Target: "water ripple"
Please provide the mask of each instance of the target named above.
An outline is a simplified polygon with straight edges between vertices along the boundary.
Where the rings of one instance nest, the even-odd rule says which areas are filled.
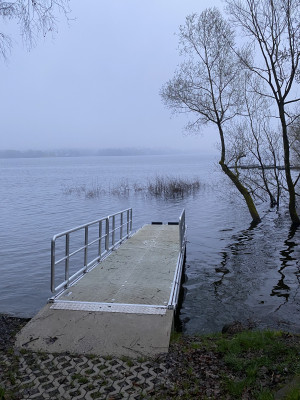
[[[176,221],[181,211],[185,207],[188,230],[187,259],[184,288],[185,294],[180,316],[184,328],[188,333],[219,331],[223,325],[234,320],[252,319],[261,327],[280,327],[300,332],[299,312],[300,308],[299,288],[300,280],[300,230],[290,230],[288,215],[260,209],[264,220],[256,227],[251,229],[247,209],[218,169],[214,168],[212,159],[193,156],[156,156],[152,157],[107,157],[0,160],[0,183],[2,190],[0,238],[1,279],[0,284],[0,311],[23,316],[32,316],[43,306],[50,295],[49,285],[50,275],[50,241],[52,236],[59,232],[129,207],[133,207],[134,217],[134,229],[152,221]],[[157,175],[178,176],[191,178],[198,177],[203,184],[199,192],[189,197],[166,200],[132,192],[125,196],[117,196],[106,193],[96,198],[64,194],[63,188],[74,185],[101,186],[108,188],[125,181],[130,185],[143,184]]]

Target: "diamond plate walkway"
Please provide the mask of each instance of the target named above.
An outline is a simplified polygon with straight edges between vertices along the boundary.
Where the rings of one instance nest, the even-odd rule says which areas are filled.
[[[83,277],[61,294],[53,304],[48,304],[25,326],[17,336],[16,347],[36,351],[44,351],[53,353],[92,354],[103,356],[127,356],[137,358],[144,355],[151,356],[168,351],[169,342],[174,316],[174,293],[178,293],[182,267],[179,263],[180,256],[179,233],[179,225],[146,225]]]

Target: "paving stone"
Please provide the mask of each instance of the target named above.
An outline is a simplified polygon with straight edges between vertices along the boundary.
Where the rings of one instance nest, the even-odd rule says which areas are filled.
[[[1,374],[0,379],[1,386],[18,393],[20,399],[30,399],[83,400],[103,399],[107,400],[130,399],[139,399],[154,389],[156,385],[160,385],[166,378],[168,371],[165,365],[148,361],[140,364],[137,360],[106,359],[101,357],[89,358],[82,356],[59,355],[32,353],[28,352],[19,356],[18,360],[15,383],[10,382],[9,377]],[[8,366],[12,363],[8,356],[0,358],[0,365]]]

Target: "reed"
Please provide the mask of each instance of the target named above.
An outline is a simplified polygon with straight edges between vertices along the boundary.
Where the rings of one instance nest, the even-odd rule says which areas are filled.
[[[171,198],[179,197],[183,198],[184,196],[194,194],[200,190],[201,185],[199,179],[189,180],[191,179],[185,179],[177,177],[169,177],[157,176],[153,181],[149,181],[147,186],[147,190],[149,194],[156,197]]]
[[[110,186],[106,189],[96,183],[89,186],[82,184],[71,186],[63,186],[63,194],[70,195],[85,196],[85,198],[90,199],[98,198],[106,194],[114,196],[127,197],[132,193],[148,195],[154,197],[158,197],[166,199],[175,198],[183,198],[186,196],[197,193],[203,185],[200,183],[199,179],[186,179],[177,177],[163,176],[157,176],[153,179],[148,181],[145,185],[136,183],[130,185],[126,179],[113,186]]]

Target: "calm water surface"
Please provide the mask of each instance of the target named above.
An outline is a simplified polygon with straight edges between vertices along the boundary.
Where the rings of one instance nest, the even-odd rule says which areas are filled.
[[[261,327],[273,327],[300,332],[300,263],[300,231],[291,231],[288,216],[283,213],[269,212],[265,205],[261,206],[262,223],[254,229],[249,228],[250,219],[244,206],[219,169],[214,157],[182,156],[107,157],[35,159],[0,159],[1,216],[0,235],[0,312],[21,316],[33,316],[45,303],[50,294],[50,242],[53,234],[96,219],[129,207],[133,208],[135,229],[154,220],[166,222],[177,220],[181,210],[185,207],[188,230],[186,277],[184,288],[184,298],[180,314],[184,330],[189,333],[217,331],[221,329],[224,324],[237,319],[242,321],[251,320]],[[167,200],[149,197],[145,192],[136,193],[132,188],[135,184],[142,185],[157,175],[193,178],[198,177],[201,183],[201,190],[196,194],[185,198]],[[87,198],[83,192],[77,193],[71,190],[85,186],[86,191],[102,187],[103,193],[99,196]],[[128,192],[114,191],[125,184],[132,189]]]

